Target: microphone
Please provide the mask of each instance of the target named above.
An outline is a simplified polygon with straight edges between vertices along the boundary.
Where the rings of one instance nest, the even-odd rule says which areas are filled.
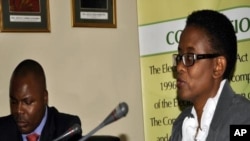
[[[118,120],[123,117],[127,115],[128,111],[128,105],[125,102],[119,103],[119,105],[104,119],[105,120],[90,132],[79,140],[77,141],[85,141],[87,139],[97,131],[107,125],[117,120]]]
[[[81,132],[81,128],[79,124],[74,124],[73,126],[68,129],[65,133],[53,140],[54,141],[58,141],[64,138],[72,136]]]

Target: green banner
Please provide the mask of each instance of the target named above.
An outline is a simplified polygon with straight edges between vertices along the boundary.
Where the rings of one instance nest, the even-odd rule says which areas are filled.
[[[178,103],[176,96],[176,81],[173,77],[172,70],[172,54],[176,53],[180,35],[185,25],[186,16],[190,14],[192,11],[200,9],[211,9],[219,11],[227,16],[231,20],[237,34],[238,44],[238,53],[236,70],[231,82],[231,84],[236,92],[250,99],[250,68],[249,70],[250,63],[248,57],[248,53],[250,54],[250,0],[212,0],[208,1],[202,0],[185,0],[181,1],[171,0],[137,0],[138,10],[139,34],[140,52],[142,93],[143,103],[144,125],[145,141],[168,141],[171,134],[172,126],[173,123],[179,114],[182,107],[184,107],[190,103],[184,102]]]

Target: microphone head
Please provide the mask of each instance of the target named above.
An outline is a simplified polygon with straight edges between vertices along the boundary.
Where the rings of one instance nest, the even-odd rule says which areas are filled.
[[[129,109],[127,103],[123,102],[122,103],[118,103],[120,104],[116,107],[115,113],[114,113],[116,118],[118,119],[127,115]]]
[[[81,132],[82,130],[81,131],[81,126],[79,124],[75,124],[68,130],[73,130],[71,131],[75,133],[73,134],[77,134]]]
[[[111,123],[112,122],[113,122],[127,115],[129,109],[127,103],[123,102],[121,103],[119,103],[119,104],[106,118],[102,123],[103,123],[103,127],[104,126]]]
[[[78,124],[74,124],[73,126],[68,129],[65,133],[53,140],[54,141],[58,141],[64,138],[67,138],[80,133],[81,135],[82,130],[80,125]]]
[[[79,124],[75,124],[70,128],[69,127],[68,131],[66,131],[65,135],[68,136],[72,136],[78,134],[82,132],[81,126]]]

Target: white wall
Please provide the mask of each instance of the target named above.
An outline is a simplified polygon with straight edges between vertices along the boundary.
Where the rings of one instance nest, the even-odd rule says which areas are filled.
[[[59,111],[79,115],[82,121],[83,131],[84,135],[100,123],[120,102],[124,101],[128,103],[129,107],[129,112],[126,117],[105,127],[95,134],[106,134],[120,136],[123,141],[144,141],[143,128],[142,103],[141,95],[139,51],[138,38],[136,0],[117,0],[117,28],[73,28],[71,25],[71,0],[50,0],[50,9],[51,29],[51,33],[0,33],[0,101],[1,105],[0,110],[0,117],[9,114],[9,104],[8,91],[10,75],[18,63],[24,59],[29,58],[37,60],[44,67],[47,78],[47,82],[49,94],[49,105],[58,107]]]

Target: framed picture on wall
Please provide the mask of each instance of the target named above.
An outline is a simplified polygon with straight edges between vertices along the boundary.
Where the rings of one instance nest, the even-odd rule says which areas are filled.
[[[72,23],[73,27],[92,27],[111,28],[115,28],[117,27],[116,18],[116,0],[72,0]]]
[[[47,0],[0,0],[1,8],[1,31],[4,32],[50,32],[50,27],[49,6],[49,1]]]

